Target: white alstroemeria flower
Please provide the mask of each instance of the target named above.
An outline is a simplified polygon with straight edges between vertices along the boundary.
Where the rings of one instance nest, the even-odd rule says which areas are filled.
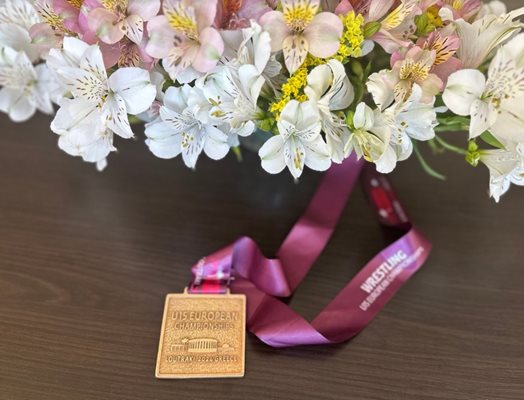
[[[390,145],[391,137],[391,127],[386,123],[379,110],[373,111],[369,106],[364,103],[358,103],[353,120],[353,130],[345,147],[346,155],[354,151],[359,159],[363,157],[366,161],[375,163],[378,171],[382,173],[389,173],[395,168],[397,160],[395,152]]]
[[[260,112],[259,108],[257,104],[260,93],[265,81],[255,66],[249,64],[241,66],[237,69],[226,66],[221,66],[206,78],[203,88],[206,97],[213,106],[210,111],[212,117],[218,119],[223,123],[229,125],[231,134],[245,137],[250,135],[255,131],[256,127],[254,121]]]
[[[253,21],[250,27],[239,30],[225,30],[221,32],[225,45],[225,49],[222,58],[223,63],[227,64],[233,67],[238,67],[249,64],[255,66],[257,70],[268,82],[279,74],[281,69],[281,65],[271,53],[271,38],[269,32],[263,30],[260,25]]]
[[[8,114],[11,119],[16,122],[22,122],[27,120],[32,117],[37,110],[47,114],[51,114],[54,112],[52,103],[53,97],[57,94],[58,84],[54,78],[50,73],[46,65],[42,64],[34,67],[25,52],[21,51],[16,51],[8,47],[0,49],[0,88],[0,110]]]
[[[38,47],[33,44],[30,32],[31,27],[36,24],[41,22],[39,14],[31,2],[27,0],[6,0],[0,7],[0,47],[9,47],[17,51],[24,51],[32,62],[35,62],[41,55]]]
[[[86,162],[95,163],[100,171],[104,169],[107,164],[106,159],[109,154],[117,149],[113,146],[113,132],[108,129],[105,123],[100,116],[98,110],[92,107],[87,101],[80,99],[70,99],[64,98],[61,102],[61,106],[55,118],[51,124],[51,130],[59,135],[58,145],[60,149],[72,156],[80,157]]]
[[[64,51],[63,58],[66,63],[55,62],[59,57],[54,57],[54,61],[50,61],[49,66],[66,86],[73,96],[71,100],[63,100],[62,105],[51,125],[53,131],[61,136],[82,137],[86,135],[83,122],[88,119],[93,127],[92,133],[97,140],[90,136],[89,140],[82,141],[82,150],[77,153],[87,161],[98,162],[102,160],[95,160],[85,156],[90,150],[89,146],[95,146],[101,136],[107,145],[105,149],[112,147],[113,133],[125,138],[134,137],[129,123],[128,114],[137,115],[147,110],[154,101],[156,94],[156,88],[151,82],[149,72],[143,69],[131,67],[119,69],[108,77],[103,61],[102,54],[98,45],[86,46],[81,45],[84,50],[79,59],[67,58],[71,56]]]
[[[478,70],[470,69],[458,71],[451,75],[443,95],[444,102],[454,113],[463,116],[471,116],[470,133],[470,138],[475,138],[488,129],[502,142],[524,142],[524,34],[520,34],[499,49],[489,68],[488,79]]]
[[[333,161],[340,164],[344,159],[344,147],[348,140],[350,135],[350,131],[345,122],[345,118],[334,114],[334,111],[344,110],[350,106],[354,99],[354,90],[345,71],[344,66],[337,60],[330,60],[327,64],[321,65],[314,68],[307,77],[308,85],[305,89],[305,93],[308,97],[318,108],[321,120],[322,131],[326,134],[327,145]]]
[[[300,103],[295,100],[290,100],[283,109],[277,124],[280,134],[272,137],[260,148],[259,153],[263,169],[272,174],[280,173],[287,166],[294,178],[300,178],[305,165],[316,171],[325,171],[331,166],[331,160],[329,150],[321,135],[321,123],[317,107],[310,101]]]
[[[490,195],[498,202],[501,196],[509,190],[510,184],[524,186],[524,142],[517,145],[513,144],[507,146],[507,149],[487,150],[481,151],[480,160],[488,167],[490,174]]]
[[[166,159],[173,158],[181,154],[186,166],[194,169],[199,156],[203,151],[210,158],[216,160],[222,159],[229,152],[228,136],[214,125],[214,121],[210,118],[208,110],[209,106],[201,88],[185,85],[181,87],[170,87],[166,92],[164,98],[164,104],[160,109],[160,118],[146,125],[145,133],[147,137],[146,143],[155,156]]]
[[[524,15],[524,7],[499,16],[493,15],[487,15],[473,23],[469,23],[461,19],[454,22],[457,34],[461,41],[461,45],[457,51],[456,55],[463,63],[463,68],[477,68],[486,60],[495,49],[510,39],[521,30],[524,25],[520,22],[514,20],[523,15]]]
[[[418,85],[414,85],[412,96],[406,102],[396,103],[387,109],[381,114],[384,118],[384,123],[390,126],[391,132],[391,139],[389,144],[395,152],[398,161],[403,161],[411,156],[413,149],[412,139],[419,141],[426,141],[435,138],[435,127],[438,125],[436,109],[434,107],[434,103],[428,104],[421,101],[422,95],[422,90]],[[380,115],[376,111],[375,115]]]

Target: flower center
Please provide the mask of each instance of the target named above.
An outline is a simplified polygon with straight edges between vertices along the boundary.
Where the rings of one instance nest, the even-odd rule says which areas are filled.
[[[353,132],[354,137],[355,137],[362,152],[362,155],[366,161],[371,162],[373,161],[372,153],[372,149],[373,143],[371,139],[372,135],[368,132],[362,129],[355,129]]]
[[[74,36],[74,33],[67,29],[64,24],[64,19],[60,16],[59,16],[48,2],[38,2],[34,4],[38,13],[44,22],[60,35],[66,36]]]
[[[112,11],[117,14],[125,14],[127,10],[128,4],[128,0],[100,0],[101,3],[103,7],[107,9]],[[81,1],[75,0],[72,1],[81,3]]]
[[[295,153],[293,157],[293,161],[294,165],[297,170],[302,170],[303,160],[305,156],[305,155],[304,151],[300,149],[300,150],[295,151]]]
[[[4,87],[22,90],[27,94],[31,93],[34,87],[37,82],[36,77],[33,70],[28,66],[22,64],[18,64],[13,66],[3,67],[0,70],[0,85]]]
[[[462,0],[445,0],[444,3],[450,6],[455,10],[458,11],[462,9],[464,4],[464,1]]]
[[[420,83],[428,78],[430,70],[430,66],[429,66],[414,62],[413,60],[407,60],[401,68],[400,71],[400,80],[408,80],[412,82]]]
[[[173,9],[165,9],[164,12],[168,21],[169,25],[176,31],[182,34],[190,39],[197,40],[198,38],[198,32],[195,13],[193,6],[185,7],[179,2]]]
[[[132,41],[125,37],[120,44],[120,55],[118,61],[118,67],[135,67],[139,66],[140,62],[140,55],[137,47]]]
[[[316,14],[318,10],[318,4],[312,4],[308,2],[300,2],[296,1],[295,3],[300,3],[298,4],[284,5],[283,12],[285,22],[289,28],[297,32],[301,32],[309,25]]]
[[[187,132],[183,132],[182,135],[182,139],[181,146],[183,149],[187,149],[193,144],[195,140],[195,136]]]
[[[66,0],[68,4],[69,4],[74,7],[78,9],[80,9],[83,4],[83,0]]]
[[[425,45],[424,49],[434,50],[436,54],[434,65],[439,65],[444,63],[450,59],[456,52],[458,46],[452,43],[451,37],[443,37],[438,35],[433,42]]]

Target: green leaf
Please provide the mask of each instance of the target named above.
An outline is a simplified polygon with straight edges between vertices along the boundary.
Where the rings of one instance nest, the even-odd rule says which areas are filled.
[[[486,131],[479,137],[487,144],[500,149],[504,149],[505,147],[502,143],[495,138],[489,131]]]
[[[437,179],[442,180],[446,180],[446,177],[443,175],[434,170],[426,161],[420,151],[416,142],[413,142],[413,145],[416,156],[425,172],[429,175]]]
[[[353,60],[350,65],[351,69],[355,76],[362,80],[364,79],[364,71],[360,62]]]

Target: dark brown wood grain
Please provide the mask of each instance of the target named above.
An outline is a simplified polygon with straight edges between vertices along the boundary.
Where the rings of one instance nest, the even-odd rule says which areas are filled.
[[[242,234],[251,235],[270,256],[309,201],[320,175],[308,172],[296,185],[287,173],[272,177],[261,170],[256,155],[247,153],[241,165],[230,155],[223,163],[202,159],[196,171],[186,169],[180,160],[164,161],[155,158],[146,148],[139,128],[137,142],[118,140],[119,153],[110,157],[108,169],[103,173],[57,150],[56,136],[48,131],[49,118],[40,116],[20,126],[0,117],[0,400],[93,400],[236,399],[479,400],[524,400],[524,188],[513,188],[498,205],[487,197],[488,172],[484,167],[472,168],[454,154],[431,159],[437,169],[449,176],[445,183],[425,176],[414,159],[401,164],[391,178],[414,221],[434,244],[434,251],[424,268],[407,284],[365,331],[352,341],[343,345],[275,350],[248,334],[246,378],[229,380],[158,381],[153,376],[165,293],[182,291],[189,278],[189,267],[200,257],[227,244]],[[384,237],[359,189],[352,197],[334,237],[290,304],[309,319],[319,311],[374,253],[385,245]]]

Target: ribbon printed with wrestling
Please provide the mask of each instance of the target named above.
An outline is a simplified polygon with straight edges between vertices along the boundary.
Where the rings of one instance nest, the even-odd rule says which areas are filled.
[[[232,244],[200,260],[192,269],[193,279],[189,287],[189,293],[226,293],[229,288],[231,292],[245,294],[247,299],[247,329],[268,345],[275,347],[336,343],[349,340],[365,328],[401,287],[425,263],[432,246],[410,222],[387,178],[351,156],[343,164],[335,165],[325,174],[305,212],[287,236],[274,259],[265,257],[253,239],[243,236]],[[370,202],[376,211],[379,222],[384,226],[397,230],[403,235],[372,258],[321,312],[310,323],[279,299],[291,296],[322,252],[332,235],[359,177]]]

